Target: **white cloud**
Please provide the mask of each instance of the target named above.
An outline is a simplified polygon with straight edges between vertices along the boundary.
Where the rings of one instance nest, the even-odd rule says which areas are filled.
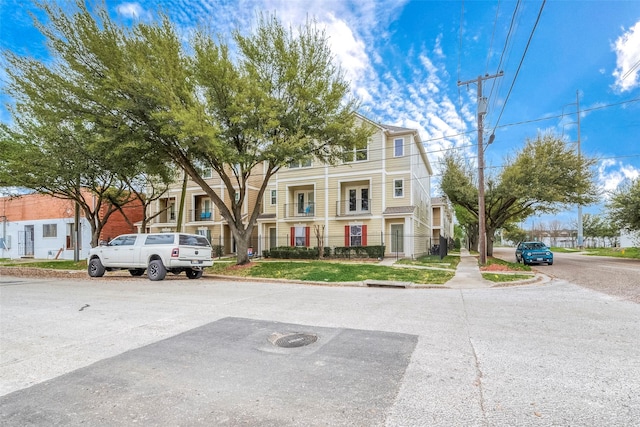
[[[138,3],[132,3],[127,2],[119,4],[116,8],[118,14],[128,18],[137,19],[141,17],[145,13],[143,7]]]
[[[355,84],[366,73],[370,66],[370,61],[365,49],[365,44],[362,40],[358,38],[344,20],[336,18],[334,14],[329,14],[328,20],[325,24],[326,31],[329,38],[328,42],[338,62],[344,71],[346,79]]]
[[[636,87],[640,86],[640,20],[636,24],[618,38],[612,47],[615,52],[617,57],[616,64],[616,68],[613,74],[615,78],[614,88],[622,92],[628,91]]]
[[[600,188],[605,192],[605,196],[612,191],[616,190],[621,184],[630,180],[634,180],[640,177],[640,170],[634,167],[612,159],[603,159],[598,166],[598,180]]]

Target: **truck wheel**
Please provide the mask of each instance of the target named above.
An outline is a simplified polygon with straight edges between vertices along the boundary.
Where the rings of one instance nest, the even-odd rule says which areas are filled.
[[[142,276],[144,273],[144,269],[130,269],[129,272],[131,275],[132,276],[136,277],[138,276]]]
[[[160,281],[164,279],[166,275],[167,271],[161,260],[152,260],[148,266],[147,272],[148,278],[152,281]]]
[[[198,279],[202,277],[203,273],[203,270],[187,269],[186,272],[187,277],[190,279]]]
[[[102,277],[105,273],[105,268],[102,264],[99,258],[94,258],[89,261],[88,268],[88,273],[90,277]]]

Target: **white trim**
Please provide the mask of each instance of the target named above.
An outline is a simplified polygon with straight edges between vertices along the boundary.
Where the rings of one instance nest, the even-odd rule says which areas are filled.
[[[393,157],[396,158],[403,157],[404,155],[404,146],[405,142],[404,138],[394,138],[393,143]],[[399,141],[401,141],[400,149],[401,153],[399,154],[396,153],[396,143]]]
[[[405,197],[405,193],[404,178],[394,178],[393,181],[393,197],[396,198],[403,198]],[[397,181],[401,181],[402,185],[402,195],[396,195],[396,183]]]

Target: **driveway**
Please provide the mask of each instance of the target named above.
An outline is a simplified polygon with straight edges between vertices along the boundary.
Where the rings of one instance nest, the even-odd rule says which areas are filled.
[[[199,280],[174,277],[165,281],[103,279],[95,280],[43,280],[0,276],[1,361],[0,425],[240,425],[307,426],[311,425],[464,426],[636,425],[640,417],[640,305],[557,280],[541,284],[502,288],[466,289],[401,289],[311,286],[307,285]],[[289,347],[276,345],[281,337]]]

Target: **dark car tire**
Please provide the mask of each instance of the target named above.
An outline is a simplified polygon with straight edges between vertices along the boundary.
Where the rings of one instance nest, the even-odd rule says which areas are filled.
[[[90,277],[102,277],[105,273],[106,269],[105,268],[102,264],[99,258],[94,258],[89,261],[88,268],[88,273]]]
[[[188,269],[186,271],[186,276],[190,279],[198,279],[202,277],[203,273],[203,271],[202,270]]]
[[[152,260],[148,266],[147,272],[148,278],[152,281],[159,281],[163,280],[166,276],[167,271],[161,260]]]
[[[143,275],[145,270],[143,269],[130,269],[129,272],[131,275],[132,276],[136,277],[141,276]]]
[[[549,266],[553,265],[553,262],[548,262],[548,264]]]

